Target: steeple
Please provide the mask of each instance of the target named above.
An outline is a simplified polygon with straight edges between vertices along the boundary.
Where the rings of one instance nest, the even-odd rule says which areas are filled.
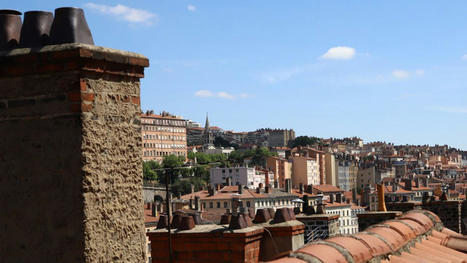
[[[209,124],[208,113],[206,113],[205,129],[205,133],[208,133],[210,129]]]
[[[208,115],[208,113],[206,113],[206,119],[204,131],[204,142],[206,146],[208,146],[212,145],[214,140],[213,137],[212,133],[210,129]]]

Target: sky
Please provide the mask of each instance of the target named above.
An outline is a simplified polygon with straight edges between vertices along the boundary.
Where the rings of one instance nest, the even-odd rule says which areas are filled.
[[[83,8],[96,45],[131,51],[148,56],[151,66],[145,70],[145,78],[141,80],[142,110],[166,111],[203,124],[207,112],[211,123],[226,130],[251,131],[260,128],[293,128],[296,134],[328,138],[358,136],[365,141],[384,141],[399,144],[445,144],[467,150],[467,15],[467,1],[331,1],[278,1],[160,0],[116,1],[112,0],[72,1],[22,1],[0,0],[2,8],[16,9],[22,12],[30,10],[53,10],[58,7],[71,6]]]

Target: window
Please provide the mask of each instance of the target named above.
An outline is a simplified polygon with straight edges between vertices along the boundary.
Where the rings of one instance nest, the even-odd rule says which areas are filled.
[[[217,202],[217,208],[221,208],[221,203],[219,202]]]
[[[250,207],[250,201],[246,201],[246,206],[249,207]]]
[[[228,207],[227,202],[224,202],[224,208],[227,208]]]
[[[209,204],[210,208],[213,208],[213,202],[210,202]]]

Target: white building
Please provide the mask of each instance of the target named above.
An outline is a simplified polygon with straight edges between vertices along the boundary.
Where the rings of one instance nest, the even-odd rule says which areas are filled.
[[[346,235],[354,234],[359,231],[358,226],[358,218],[356,215],[356,211],[352,211],[352,204],[335,202],[331,203],[328,202],[326,206],[326,214],[335,215],[339,215],[339,234]]]
[[[244,185],[251,189],[258,188],[261,182],[264,187],[266,180],[265,172],[256,170],[255,168],[243,167],[238,167],[224,168],[216,167],[210,169],[210,183],[214,185],[219,184],[225,184],[227,178],[231,178],[232,185]],[[268,175],[270,184],[273,184],[274,180],[274,173],[269,171]]]

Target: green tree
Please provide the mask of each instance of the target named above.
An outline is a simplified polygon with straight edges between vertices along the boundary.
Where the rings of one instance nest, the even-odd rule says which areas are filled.
[[[166,175],[168,174],[171,180],[170,184],[177,180],[178,176],[182,174],[182,170],[178,167],[183,167],[185,158],[181,156],[170,155],[166,156],[165,156],[162,162],[162,168],[164,168],[163,173],[164,174],[160,176],[159,182],[165,184],[166,182]]]
[[[159,172],[156,170],[160,168],[160,164],[157,162],[152,160],[150,161],[143,162],[143,178],[144,180],[148,180],[155,181],[159,179],[158,176],[160,172]]]
[[[194,191],[199,191],[201,190],[203,186],[207,184],[205,180],[203,178],[195,177],[191,177],[189,178],[185,178],[180,180],[176,182],[171,186],[171,190],[174,194],[178,194],[179,192],[182,196],[191,192],[191,184],[195,185],[194,186]]]
[[[255,150],[251,160],[251,164],[260,166],[265,167],[266,167],[267,158],[274,155],[265,147],[260,147]]]
[[[291,141],[290,146],[292,148],[299,146],[307,146],[312,145],[318,143],[320,143],[320,139],[316,137],[300,136],[298,137],[296,137],[295,140]]]

